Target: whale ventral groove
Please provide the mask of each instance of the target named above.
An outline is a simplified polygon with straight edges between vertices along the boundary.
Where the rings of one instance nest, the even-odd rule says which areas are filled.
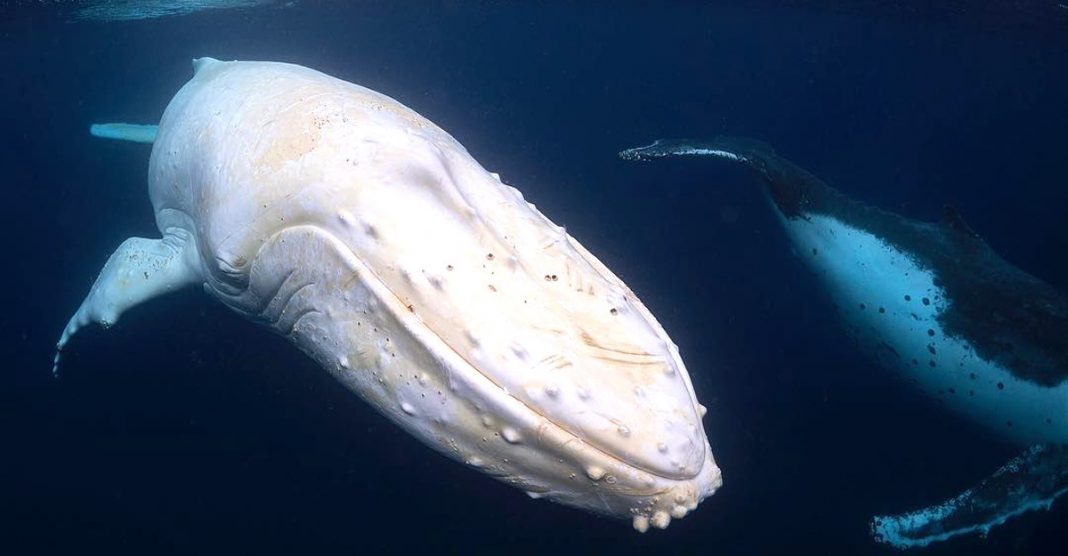
[[[939,319],[948,334],[968,339],[982,358],[1005,365],[1018,379],[1053,388],[1068,379],[1068,299],[1050,285],[1005,261],[978,236],[953,209],[948,208],[940,223],[917,222],[846,197],[819,178],[767,148],[746,144],[740,151],[760,174],[775,204],[787,219],[805,218],[812,213],[830,216],[875,235],[916,258],[919,264],[933,270],[937,286],[954,294]]]

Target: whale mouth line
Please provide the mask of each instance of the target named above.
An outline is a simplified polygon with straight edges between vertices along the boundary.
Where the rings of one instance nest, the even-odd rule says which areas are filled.
[[[684,482],[698,477],[707,465],[707,458],[702,456],[700,463],[690,473],[670,476],[634,462],[630,462],[583,438],[571,430],[547,416],[537,409],[509,392],[490,376],[482,371],[417,315],[408,310],[408,305],[347,245],[326,228],[312,224],[302,224],[288,229],[299,227],[308,227],[334,245],[350,265],[354,267],[361,276],[373,277],[373,282],[369,279],[363,280],[388,309],[401,325],[414,332],[410,325],[416,324],[425,334],[415,334],[418,340],[432,340],[455,357],[454,362],[461,362],[465,368],[493,386],[494,391],[514,402],[527,411],[536,416],[600,456],[621,467],[635,469],[665,481]]]

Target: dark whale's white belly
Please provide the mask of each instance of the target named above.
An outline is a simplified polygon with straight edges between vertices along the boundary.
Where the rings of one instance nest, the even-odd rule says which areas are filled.
[[[870,233],[825,215],[810,215],[806,218],[782,219],[796,252],[815,273],[827,289],[847,330],[861,349],[933,397],[1016,443],[1024,444],[1068,442],[1068,385],[1064,384],[1050,388],[1019,379],[1002,366],[982,358],[966,340],[946,333],[938,319],[951,302],[938,285],[934,273],[917,262],[915,258]]]

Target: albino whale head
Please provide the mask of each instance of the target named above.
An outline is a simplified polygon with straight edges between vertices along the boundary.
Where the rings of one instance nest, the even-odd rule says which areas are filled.
[[[701,421],[703,413],[677,349],[657,321],[624,283],[576,241],[478,163],[444,130],[387,96],[294,64],[196,60],[194,77],[174,97],[160,122],[151,154],[148,186],[162,240],[129,239],[113,256],[60,340],[60,349],[77,329],[90,322],[113,323],[126,308],[182,285],[198,284],[236,311],[283,334],[348,387],[410,433],[441,452],[536,496],[598,513],[631,519],[639,531],[683,516],[722,484]]]

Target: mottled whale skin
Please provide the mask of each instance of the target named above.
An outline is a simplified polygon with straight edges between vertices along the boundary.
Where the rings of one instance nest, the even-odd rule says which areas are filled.
[[[619,153],[624,159],[641,160],[677,156],[707,156],[739,162],[755,172],[796,253],[825,286],[846,330],[863,352],[947,406],[1021,446],[1038,445],[950,506],[912,513],[906,521],[875,520],[879,538],[903,547],[924,544],[970,530],[982,531],[1026,509],[1047,504],[1068,487],[1068,371],[1068,299],[1052,287],[1002,259],[950,208],[938,223],[918,222],[851,200],[760,142],[735,138],[720,138],[710,141],[665,140]],[[1008,495],[1014,487],[1026,487],[1027,496],[1014,498]]]
[[[153,140],[147,185],[162,239],[130,238],[111,256],[87,297],[62,334],[60,351],[78,329],[90,323],[111,324],[128,308],[182,286],[197,285],[235,311],[287,337],[339,381],[419,440],[455,459],[531,494],[592,512],[629,519],[638,530],[667,526],[671,519],[683,517],[722,482],[701,422],[703,411],[675,345],[633,292],[580,244],[475,161],[456,140],[428,120],[387,96],[295,64],[197,59],[193,78],[170,101],[155,133],[123,124],[93,128],[96,135]]]

